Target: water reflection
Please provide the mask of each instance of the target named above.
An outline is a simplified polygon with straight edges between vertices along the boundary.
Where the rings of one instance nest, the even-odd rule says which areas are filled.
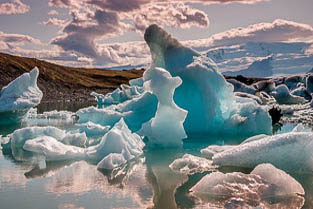
[[[174,160],[179,157],[181,157],[182,153],[176,150],[171,150],[165,149],[163,150],[150,150],[145,153],[147,164],[147,179],[152,186],[153,190],[153,198],[154,208],[169,208],[167,209],[177,208],[175,197],[175,193],[177,188],[184,183],[188,179],[186,174],[175,173],[169,168],[169,164]]]
[[[173,172],[168,166],[172,161],[182,156],[185,150],[176,150],[162,149],[160,150],[146,150],[145,157],[135,159],[121,167],[111,171],[105,170],[97,170],[96,166],[85,161],[69,162],[48,163],[46,169],[42,170],[25,162],[21,163],[15,162],[0,156],[0,191],[5,192],[8,185],[28,191],[23,193],[23,198],[34,198],[31,188],[33,184],[41,184],[44,190],[48,194],[53,194],[58,201],[58,208],[97,208],[92,201],[107,203],[107,202],[118,203],[122,200],[127,202],[124,207],[133,208],[245,208],[255,207],[264,208],[301,208],[304,203],[304,198],[297,196],[267,198],[259,201],[241,198],[240,196],[232,197],[211,196],[210,198],[202,199],[189,195],[189,191],[207,172],[201,174],[197,173],[189,176]],[[313,181],[312,175],[295,175],[294,177],[303,185],[306,192],[306,200],[304,208],[311,208],[312,205]],[[245,173],[250,173],[250,169],[244,170],[232,167],[224,167],[219,170],[223,172],[232,172],[237,171]],[[75,197],[75,201],[71,203],[68,195]],[[96,200],[87,198],[91,193]],[[47,205],[52,204],[52,202],[47,200]],[[112,205],[107,208],[112,208],[116,206]],[[37,201],[38,196],[32,201]],[[99,195],[95,197],[95,192]],[[44,196],[39,198],[47,198]]]

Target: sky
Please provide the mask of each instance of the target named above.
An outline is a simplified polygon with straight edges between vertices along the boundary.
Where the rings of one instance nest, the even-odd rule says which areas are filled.
[[[149,51],[143,40],[144,29],[148,26],[155,23],[162,27],[179,40],[191,47],[203,50],[219,46],[249,42],[290,42],[298,41],[313,42],[313,0],[307,0],[196,0],[192,1],[182,0],[68,0],[0,0],[0,51],[12,54],[38,58],[66,65],[92,67],[90,66],[103,67],[125,65],[135,65],[148,62],[149,56]]]

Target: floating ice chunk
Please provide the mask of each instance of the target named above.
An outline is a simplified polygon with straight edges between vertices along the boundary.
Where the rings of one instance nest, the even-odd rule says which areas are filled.
[[[302,97],[298,96],[297,96],[290,94],[288,87],[284,84],[280,84],[282,85],[277,86],[273,92],[271,92],[271,94],[276,100],[279,104],[302,104],[307,102],[307,100]]]
[[[298,75],[294,75],[294,76],[287,77],[284,83],[289,89],[291,91],[295,89],[300,85],[297,84],[301,83],[304,83],[305,81],[305,76]]]
[[[135,85],[133,86],[129,86],[125,84],[121,84],[120,88],[115,89],[114,91],[105,95],[99,94],[95,92],[92,92],[91,95],[95,97],[97,102],[100,107],[104,105],[118,104],[120,103],[139,96],[143,93],[143,88],[139,86]],[[136,83],[136,81],[133,81],[133,83]]]
[[[313,156],[312,152],[313,146],[313,132],[291,132],[289,133],[280,134],[272,136],[266,136],[257,140],[235,146],[222,152],[215,154],[212,159],[214,165],[225,166],[235,166],[252,168],[261,163],[270,163],[281,169],[292,172],[301,173],[313,173]]]
[[[80,132],[85,132],[87,136],[102,136],[109,131],[110,127],[111,126],[102,126],[98,124],[96,124],[90,121],[86,122],[88,123],[78,124],[75,125],[79,127]]]
[[[138,131],[141,127],[143,123],[149,121],[155,114],[157,108],[157,104],[158,100],[154,95],[148,92],[146,92],[140,96],[124,102],[117,105],[112,105],[108,107],[99,109],[92,106],[87,108],[81,109],[76,113],[79,118],[78,123],[86,123],[89,121],[102,126],[109,126],[113,127],[115,123],[117,123],[123,117],[125,121],[130,130],[134,132]]]
[[[78,133],[76,134],[67,133],[64,131],[54,127],[48,126],[46,127],[28,127],[16,130],[10,137],[12,154],[15,159],[19,161],[24,161],[24,153],[22,148],[27,141],[30,140],[37,138],[44,137],[52,138],[66,146],[66,144],[71,145],[84,146],[86,143],[87,138],[85,134]],[[42,141],[40,146],[47,145],[49,145],[47,143],[43,142]],[[44,139],[47,140],[49,139]]]
[[[264,81],[259,81],[253,84],[252,86],[258,91],[265,91],[263,92],[269,93],[274,90],[274,89],[276,85],[274,81],[272,80],[262,80]]]
[[[207,159],[195,156],[189,154],[185,154],[182,158],[177,159],[172,162],[169,166],[173,171],[190,175],[196,173],[201,173],[210,169],[214,168],[214,166],[212,166],[212,161],[207,160]]]
[[[231,83],[234,87],[234,92],[242,92],[254,95],[256,93],[256,89],[241,82],[234,79],[228,79],[227,82]]]
[[[43,94],[37,85],[37,80],[39,73],[38,68],[34,68],[31,72],[25,73],[10,83],[6,86],[2,88],[0,95],[0,112],[5,112],[23,110],[27,110],[39,104],[43,96]]]
[[[245,174],[238,172],[224,174],[220,172],[214,172],[203,177],[191,190],[193,195],[202,199],[203,201],[208,202],[213,199],[219,198],[220,203],[224,202],[224,206],[234,200],[241,202],[237,205],[249,204],[250,206],[262,206],[268,199],[276,197],[283,197],[287,198],[293,196],[304,199],[297,194],[304,195],[304,190],[300,184],[293,178],[291,176],[269,164],[260,164],[249,174]],[[299,201],[303,204],[304,201]]]
[[[143,87],[143,78],[141,77],[142,78],[133,79],[129,81],[129,83],[132,87],[133,86]]]
[[[155,68],[145,72],[144,78],[146,81],[148,76],[152,79],[145,82],[144,85],[145,90],[152,93],[157,96],[158,101],[158,105],[155,117],[143,125],[139,133],[149,138],[149,144],[165,146],[180,146],[182,143],[182,139],[187,137],[183,126],[187,113],[188,112],[179,107],[174,103],[173,98],[174,92],[177,87],[181,85],[182,81],[179,77],[172,77],[169,72],[163,69],[159,68]]]
[[[37,154],[45,156],[47,162],[48,161],[52,161],[69,160],[73,159],[77,160],[86,158],[85,157],[85,149],[79,147],[68,145],[66,145],[52,137],[48,136],[42,136],[29,140],[27,140],[23,146],[23,149]]]
[[[121,165],[127,162],[122,154],[118,153],[111,153],[105,157],[97,164],[97,168],[100,169],[113,169],[120,166]]]
[[[126,161],[138,156],[143,153],[142,148],[145,146],[140,136],[136,134],[131,132],[128,128],[123,119],[122,119],[107,133],[106,133],[99,144],[91,147],[87,148],[87,154],[89,159],[93,160],[98,161],[102,159],[111,153],[121,153]]]
[[[87,139],[85,133],[69,133],[53,127],[30,127],[17,130],[10,136],[11,140],[11,148],[13,156],[16,160],[21,161],[27,160],[23,151],[28,151],[33,153],[35,158],[45,157],[46,161],[73,160],[90,160],[98,162],[103,159],[103,161],[98,165],[103,168],[109,168],[110,166],[117,166],[142,154],[143,150],[144,144],[140,136],[130,131],[125,123],[122,118],[108,133],[104,135],[99,144],[87,148],[77,147],[80,146],[85,146]],[[119,153],[124,159],[116,155],[107,156],[112,153]],[[34,163],[39,164],[39,159]]]
[[[303,86],[301,86],[297,88],[290,92],[292,95],[299,96],[304,98],[308,100],[311,100],[311,96],[308,92],[306,88]]]
[[[255,168],[251,173],[259,176],[267,182],[273,185],[275,185],[275,189],[274,194],[277,196],[285,196],[293,194],[305,195],[305,192],[300,183],[298,182],[292,177],[288,174],[282,170],[278,169],[272,165],[270,164],[262,164],[255,167]],[[272,195],[271,193],[267,194],[267,196]]]

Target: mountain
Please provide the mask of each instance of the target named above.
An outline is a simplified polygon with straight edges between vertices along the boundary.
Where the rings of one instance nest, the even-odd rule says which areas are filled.
[[[62,66],[33,58],[29,58],[10,55],[4,53],[0,53],[0,89],[22,74],[28,72],[36,66],[39,68],[40,72],[38,80],[38,87],[45,93],[42,101],[57,100],[82,100],[91,99],[90,93],[93,91],[104,94],[109,92],[123,84],[127,84],[129,80],[137,78],[142,76],[144,69],[136,70],[138,69],[126,70],[114,70],[90,68],[78,68]]]
[[[211,48],[207,50],[202,52],[205,56],[209,57],[214,60],[222,72],[232,71],[233,72],[245,70],[249,68],[249,67],[255,69],[257,63],[260,63],[257,61],[263,60],[269,57],[272,57],[271,63],[273,74],[273,76],[279,75],[294,74],[305,73],[312,69],[313,65],[313,52],[309,49],[312,48],[312,43],[302,42],[294,42],[290,43],[278,42],[271,43],[261,42],[251,42],[249,43]],[[251,65],[254,63],[254,66]]]
[[[246,69],[233,72],[234,71],[227,71],[223,73],[224,75],[231,76],[241,75],[247,77],[259,77],[257,78],[265,77],[269,77],[273,75],[273,68],[271,63],[273,59],[270,55],[269,57],[259,60],[255,61]]]

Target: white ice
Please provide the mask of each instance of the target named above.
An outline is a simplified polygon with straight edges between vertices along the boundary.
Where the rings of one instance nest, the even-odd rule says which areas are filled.
[[[0,95],[0,112],[7,112],[12,111],[27,110],[39,104],[43,96],[43,94],[37,85],[37,80],[39,73],[38,67],[34,69],[28,73],[25,73],[11,82],[6,86],[2,88]]]
[[[205,176],[193,187],[191,189],[193,195],[200,198],[205,201],[209,201],[209,199],[215,197],[223,199],[225,201],[233,199],[244,202],[249,202],[256,206],[266,199],[277,197],[281,197],[279,198],[290,196],[304,195],[304,190],[300,184],[292,177],[283,171],[270,164],[259,164],[250,174],[246,174],[239,172],[228,173],[214,172]]]
[[[308,102],[307,100],[302,97],[294,95],[292,95],[289,91],[288,87],[284,84],[282,84],[278,86],[271,92],[271,94],[276,100],[279,104],[302,104]]]
[[[99,168],[105,168],[110,169],[136,157],[137,157],[143,153],[144,144],[140,136],[130,131],[122,118],[111,130],[103,136],[100,142],[96,145],[85,148],[87,140],[88,140],[85,133],[73,133],[64,131],[54,127],[28,127],[17,130],[9,136],[11,141],[11,146],[13,157],[18,161],[22,161],[26,160],[24,151],[29,151],[38,156],[42,156],[47,161],[70,160],[78,160],[83,159],[97,162],[101,161],[99,164]],[[38,162],[41,163],[42,159]]]
[[[81,133],[85,133],[88,137],[95,136],[102,136],[109,131],[110,127],[111,126],[102,126],[98,124],[96,124],[90,121],[88,121],[88,122],[80,124],[76,124],[77,127],[78,125],[79,130]]]
[[[140,136],[135,133],[132,133],[128,128],[123,119],[121,119],[108,133],[104,135],[100,143],[97,145],[87,148],[87,152],[88,158],[93,160],[98,161],[102,159],[111,153],[118,153],[122,154],[125,160],[129,160],[142,154],[143,153],[142,148],[145,146]]]
[[[313,132],[298,132],[303,130],[300,125],[292,131],[292,132],[270,136],[261,136],[252,140],[248,139],[249,142],[235,146],[213,155],[213,164],[220,166],[232,166],[252,168],[261,163],[270,163],[279,168],[288,171],[298,173],[313,173],[313,155],[312,151],[313,147]]]
[[[212,161],[208,160],[204,158],[199,157],[188,154],[186,154],[181,158],[179,158],[173,161],[169,166],[173,171],[185,174],[189,174],[190,175],[196,173],[201,173],[205,171],[207,171],[214,168],[214,166],[212,166]]]
[[[180,146],[182,143],[182,139],[187,137],[183,126],[187,113],[187,111],[181,108],[176,105],[173,99],[174,92],[177,87],[181,85],[182,81],[179,77],[172,77],[169,72],[161,68],[152,68],[144,73],[144,81],[145,79],[144,87],[147,92],[150,92],[156,96],[158,100],[158,106],[155,115],[152,119],[147,122],[143,124],[141,129],[139,132],[140,134],[149,138],[149,145],[158,145],[167,147],[174,146]]]

